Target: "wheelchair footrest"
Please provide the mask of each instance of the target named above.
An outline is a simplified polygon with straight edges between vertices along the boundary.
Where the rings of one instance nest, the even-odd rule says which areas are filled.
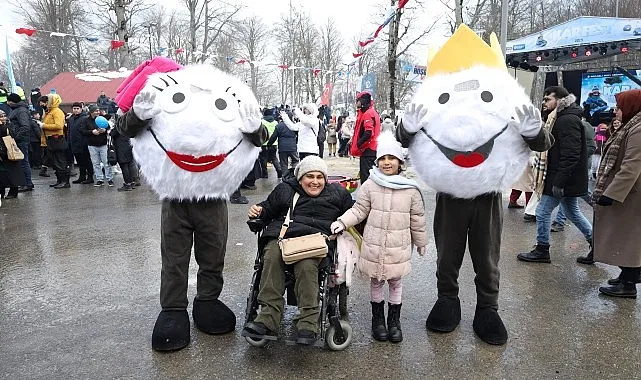
[[[277,341],[279,337],[272,335],[264,335],[254,334],[244,330],[241,332],[241,336],[259,340],[264,339],[272,341]]]

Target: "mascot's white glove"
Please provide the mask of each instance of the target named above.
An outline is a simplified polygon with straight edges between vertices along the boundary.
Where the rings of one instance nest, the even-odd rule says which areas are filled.
[[[536,137],[540,131],[542,127],[542,120],[540,111],[532,105],[527,105],[527,104],[520,107],[515,107],[516,115],[518,119],[518,128],[519,132],[523,137],[531,139]]]
[[[139,119],[144,120],[148,120],[159,114],[161,110],[156,103],[156,93],[148,91],[141,91],[135,98],[133,104],[133,110],[135,114]]]
[[[339,220],[334,222],[333,222],[330,227],[330,230],[332,234],[338,234],[344,231],[345,229],[345,225]]]
[[[262,115],[260,109],[257,105],[251,104],[244,104],[240,110],[240,115],[243,123],[243,127],[241,128],[241,132],[250,134],[255,132],[261,128]]]
[[[409,103],[405,108],[405,112],[402,121],[403,127],[408,133],[415,134],[421,129],[427,126],[427,121],[426,123],[425,117],[428,111],[426,107],[422,104],[418,105],[415,103]]]

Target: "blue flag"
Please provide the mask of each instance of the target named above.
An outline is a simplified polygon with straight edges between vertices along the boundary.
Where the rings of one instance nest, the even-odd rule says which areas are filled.
[[[12,93],[16,93],[17,89],[14,75],[13,71],[8,42],[8,36],[9,35],[5,34],[6,57],[6,62],[7,72],[10,84],[10,90]]]

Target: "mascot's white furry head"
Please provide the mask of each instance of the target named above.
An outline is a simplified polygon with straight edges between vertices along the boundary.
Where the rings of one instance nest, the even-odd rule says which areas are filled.
[[[435,190],[447,193],[459,198],[473,198],[481,194],[504,191],[518,179],[527,163],[530,151],[519,132],[518,126],[514,119],[516,106],[532,105],[517,81],[507,73],[503,56],[495,36],[491,35],[492,47],[489,46],[464,24],[457,31],[433,57],[428,64],[427,76],[414,96],[408,109],[416,115],[420,114],[420,119],[409,120],[407,111],[403,122],[407,130],[415,134],[409,146],[410,158],[420,177]]]
[[[260,126],[259,104],[249,87],[237,79],[209,65],[193,65],[168,73],[157,73],[150,76],[141,92],[154,93],[153,107],[160,110],[155,112],[148,129],[131,139],[134,155],[141,168],[142,173],[151,186],[161,199],[191,200],[208,199],[227,199],[238,187],[253,166],[260,150],[244,134],[254,132],[247,127],[248,115],[243,110],[255,110],[258,115],[256,129]]]

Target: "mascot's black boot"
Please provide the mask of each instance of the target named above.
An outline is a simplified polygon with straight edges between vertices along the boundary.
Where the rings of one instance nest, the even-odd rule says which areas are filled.
[[[386,302],[382,301],[377,303],[371,301],[372,309],[372,335],[375,340],[380,341],[388,341],[388,332],[385,323],[385,316],[384,311],[385,303]]]
[[[427,329],[432,331],[446,333],[453,331],[459,325],[461,318],[461,312],[460,301],[458,297],[455,298],[442,297],[438,298],[429,315],[426,321],[426,325]]]
[[[152,348],[157,351],[172,351],[179,350],[187,346],[190,340],[190,324],[188,314],[186,310],[180,310],[178,311],[161,311],[155,324],[152,336]]]
[[[392,304],[388,304],[388,314],[387,318],[388,336],[389,341],[393,343],[397,343],[402,342],[403,338],[400,321],[400,313],[402,304],[398,304],[396,305]]]
[[[211,300],[204,300],[194,299],[192,315],[194,320],[195,326],[200,330],[209,334],[223,334],[231,332],[235,330],[236,318],[233,312],[223,303],[219,299]]]
[[[497,311],[490,307],[486,307],[480,308],[477,306],[473,323],[473,328],[478,337],[485,342],[492,345],[502,345],[506,343],[508,338],[508,334],[504,325]]]

